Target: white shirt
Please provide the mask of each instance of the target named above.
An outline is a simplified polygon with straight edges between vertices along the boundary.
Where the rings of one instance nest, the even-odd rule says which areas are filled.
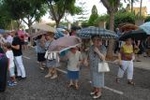
[[[12,50],[8,50],[7,52],[6,50],[6,55],[9,60],[9,68],[15,67],[14,66],[14,56]]]
[[[68,57],[69,55],[68,60],[67,69],[70,71],[79,71],[79,67],[77,67],[77,66],[79,62],[82,58],[81,52],[80,51],[76,51],[76,53],[74,55],[72,52],[68,52]]]

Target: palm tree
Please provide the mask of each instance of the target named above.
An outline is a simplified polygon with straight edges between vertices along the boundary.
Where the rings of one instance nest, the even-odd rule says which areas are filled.
[[[106,8],[107,10],[108,15],[109,13],[110,18],[109,22],[109,26],[110,30],[114,30],[114,16],[116,12],[117,12],[120,5],[120,0],[101,0],[101,1]],[[109,42],[107,54],[107,57],[112,58],[113,56],[114,42],[114,41],[112,38]]]

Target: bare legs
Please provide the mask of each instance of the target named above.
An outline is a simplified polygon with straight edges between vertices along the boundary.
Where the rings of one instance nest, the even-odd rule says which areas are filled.
[[[53,79],[57,78],[58,74],[57,76],[57,70],[54,68],[49,68],[48,70],[48,74],[44,77],[46,78],[51,77],[51,79]]]

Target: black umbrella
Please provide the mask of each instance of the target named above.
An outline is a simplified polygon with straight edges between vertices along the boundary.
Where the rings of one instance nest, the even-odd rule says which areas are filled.
[[[119,40],[124,41],[129,38],[131,38],[135,40],[145,40],[148,36],[150,36],[150,35],[147,34],[145,31],[141,30],[133,30],[131,31],[125,32],[119,39]]]

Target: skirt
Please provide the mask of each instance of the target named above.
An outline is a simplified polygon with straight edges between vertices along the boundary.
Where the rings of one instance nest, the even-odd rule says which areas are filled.
[[[46,66],[49,68],[53,68],[61,66],[60,65],[60,63],[56,60],[46,60]]]
[[[68,69],[67,74],[68,78],[74,80],[80,79],[79,78],[79,71],[69,71]]]
[[[91,76],[92,86],[95,87],[100,88],[104,87],[104,73],[97,72],[95,71],[91,71]]]
[[[45,53],[38,53],[37,56],[37,60],[40,62],[42,62],[46,60],[44,57],[45,55]]]

